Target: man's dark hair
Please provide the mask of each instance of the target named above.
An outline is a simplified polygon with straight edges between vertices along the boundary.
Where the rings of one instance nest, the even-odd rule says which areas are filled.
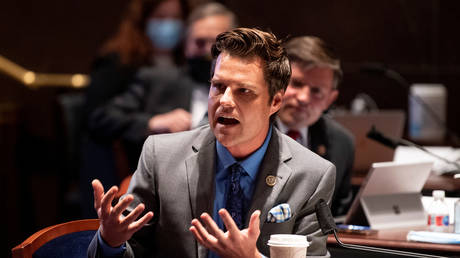
[[[212,68],[212,77],[214,72],[215,62],[218,56],[223,52],[225,52],[233,56],[247,58],[260,57],[263,63],[263,72],[265,80],[268,85],[268,89],[271,102],[275,94],[280,91],[285,91],[290,79],[291,74],[291,70],[288,58],[286,52],[282,46],[282,42],[276,38],[274,34],[256,29],[244,28],[236,28],[218,35],[215,43],[212,47],[211,52],[214,60]]]
[[[328,45],[321,39],[317,37],[311,36],[303,36],[301,37],[296,37],[289,40],[284,44],[288,57],[291,62],[296,63],[304,67],[327,67],[333,70],[334,75],[334,79],[333,88],[336,89],[341,80],[343,75],[340,64],[340,60],[338,58],[335,54],[332,48]]]

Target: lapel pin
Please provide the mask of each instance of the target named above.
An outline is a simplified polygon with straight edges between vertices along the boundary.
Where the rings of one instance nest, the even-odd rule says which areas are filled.
[[[269,186],[274,186],[276,183],[276,177],[272,175],[270,175],[266,177],[266,184]]]
[[[317,149],[317,154],[321,155],[319,156],[324,156],[326,153],[326,149],[325,145],[319,145]]]

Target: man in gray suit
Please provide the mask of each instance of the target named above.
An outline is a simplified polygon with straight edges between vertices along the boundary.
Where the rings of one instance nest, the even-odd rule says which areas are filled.
[[[118,187],[113,187],[105,193],[99,180],[93,180],[95,208],[101,221],[101,225],[88,250],[89,257],[119,256],[132,257],[254,257],[268,256],[269,252],[266,244],[271,234],[295,234],[306,235],[311,244],[307,254],[314,256],[327,256],[326,238],[320,231],[314,207],[319,199],[331,200],[335,181],[335,166],[302,146],[277,130],[271,125],[279,108],[291,73],[289,62],[280,42],[273,34],[254,29],[238,28],[218,35],[211,54],[215,60],[208,101],[209,123],[194,130],[179,133],[150,136],[145,142],[138,167],[131,180],[128,192],[120,202],[111,206]]]

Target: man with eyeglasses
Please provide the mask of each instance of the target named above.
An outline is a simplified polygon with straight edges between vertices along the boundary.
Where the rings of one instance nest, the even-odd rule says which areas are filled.
[[[324,113],[338,97],[338,85],[342,77],[340,62],[323,40],[316,37],[304,36],[291,39],[284,44],[291,64],[292,75],[283,99],[283,103],[277,118],[277,125],[279,129],[303,145],[334,164],[337,169],[335,190],[332,205],[332,211],[334,216],[344,215],[347,211],[352,199],[351,182],[351,175],[354,158],[354,140],[350,133]]]

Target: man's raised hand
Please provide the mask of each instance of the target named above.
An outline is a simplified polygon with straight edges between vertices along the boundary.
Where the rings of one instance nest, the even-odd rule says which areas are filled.
[[[133,200],[133,196],[129,194],[126,196],[114,206],[112,206],[112,202],[119,189],[115,186],[112,187],[104,194],[104,188],[99,180],[96,179],[92,181],[92,185],[94,192],[94,207],[100,220],[100,229],[101,236],[106,243],[113,247],[118,247],[131,238],[131,236],[153,218],[153,212],[147,212],[144,216],[137,220],[138,216],[143,212],[145,208],[144,204],[140,204],[126,216],[123,216],[122,213],[129,205]]]
[[[204,213],[199,217],[203,221],[203,225],[198,219],[193,219],[190,230],[199,243],[216,253],[222,257],[245,257],[249,258],[256,257],[260,258],[262,256],[257,249],[256,244],[260,231],[259,225],[260,223],[260,211],[255,211],[251,216],[248,228],[240,230],[226,209],[219,210],[219,214],[228,230],[224,233],[217,225],[209,214]]]

